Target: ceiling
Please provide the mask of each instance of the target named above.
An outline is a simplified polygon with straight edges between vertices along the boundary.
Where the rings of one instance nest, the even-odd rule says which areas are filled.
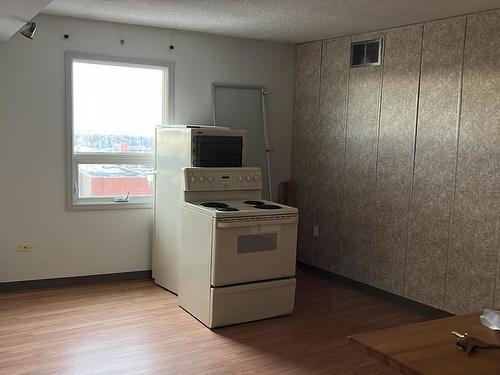
[[[301,42],[354,34],[425,21],[470,13],[483,10],[500,8],[500,0],[181,0],[54,0],[43,12],[52,14],[63,15],[100,20],[187,30],[254,39],[287,42]]]
[[[0,41],[6,41],[38,13],[48,5],[51,0],[0,0]]]

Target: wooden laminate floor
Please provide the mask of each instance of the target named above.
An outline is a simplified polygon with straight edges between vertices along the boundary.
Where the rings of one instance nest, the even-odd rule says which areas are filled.
[[[0,374],[241,374],[326,374],[393,375],[397,373],[367,356],[356,346],[347,344],[347,335],[425,320],[425,316],[411,309],[307,273],[299,273],[295,313],[290,316],[222,328],[211,331],[177,306],[177,297],[148,281],[123,282],[30,292],[0,294]]]

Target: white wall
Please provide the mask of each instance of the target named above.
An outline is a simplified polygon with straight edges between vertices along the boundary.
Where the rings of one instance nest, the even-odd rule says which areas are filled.
[[[26,1],[12,0],[2,0],[0,3],[0,41],[2,42],[7,40],[20,29],[36,15],[49,5],[52,0],[30,0]]]
[[[35,19],[39,27],[35,40],[29,41],[18,34],[0,45],[0,196],[2,200],[0,219],[0,282],[9,281],[143,270],[151,268],[151,244],[152,210],[67,211],[65,189],[64,56],[66,50],[128,57],[175,61],[175,119],[177,123],[210,123],[212,118],[211,107],[211,85],[212,81],[257,84],[265,84],[272,93],[268,98],[268,119],[272,147],[276,149],[272,162],[274,184],[289,178],[291,147],[294,74],[294,46],[214,36],[204,34],[41,15]],[[16,253],[16,243],[33,242],[33,253]],[[70,34],[70,40],[63,39],[63,34]],[[121,47],[119,39],[125,39],[125,45]],[[175,50],[169,50],[169,44],[175,44]]]

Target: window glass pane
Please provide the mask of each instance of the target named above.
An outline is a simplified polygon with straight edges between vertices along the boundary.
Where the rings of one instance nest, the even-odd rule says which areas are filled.
[[[153,192],[153,184],[154,178],[152,173],[153,169],[153,165],[147,164],[140,165],[134,164],[78,164],[78,198],[85,198],[113,197],[130,194],[130,196],[152,196]]]
[[[377,41],[375,42],[371,42],[366,44],[366,63],[375,63],[379,62],[379,42]]]
[[[153,148],[155,126],[162,123],[163,103],[163,69],[144,68],[74,61],[73,66],[73,116],[74,152],[151,152]]]
[[[352,47],[352,66],[364,64],[365,62],[364,58],[365,56],[365,45],[363,44],[354,44]]]
[[[242,235],[238,237],[238,253],[246,253],[264,251],[271,251],[277,249],[277,233],[271,233],[267,234],[262,234]]]

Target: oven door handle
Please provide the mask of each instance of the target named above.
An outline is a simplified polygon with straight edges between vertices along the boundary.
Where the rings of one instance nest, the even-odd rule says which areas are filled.
[[[217,222],[217,228],[235,228],[239,227],[258,226],[269,226],[276,225],[293,224],[297,223],[297,218],[291,218],[289,219],[268,220],[254,221],[246,221],[224,222]]]

